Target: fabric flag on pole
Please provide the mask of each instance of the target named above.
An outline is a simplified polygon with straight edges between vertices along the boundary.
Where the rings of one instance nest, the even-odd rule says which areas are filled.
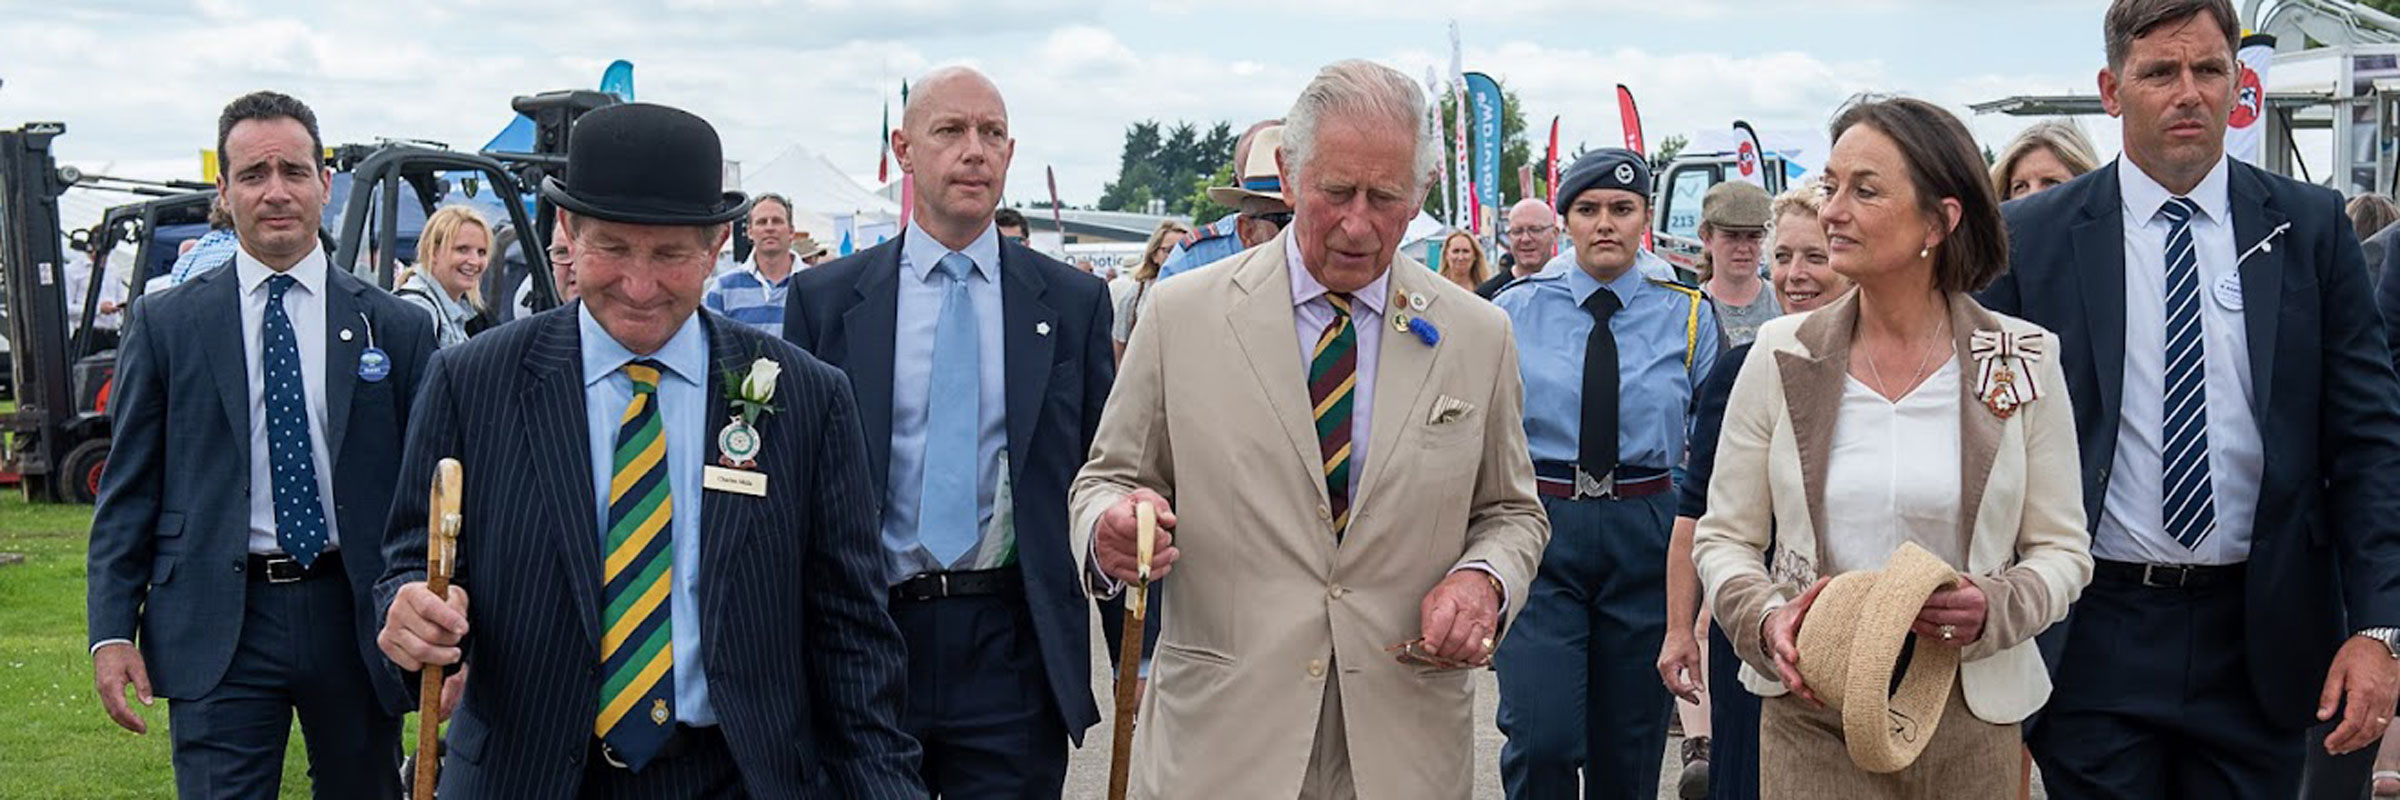
[[[1468,108],[1460,31],[1454,18],[1449,25],[1449,35],[1451,47],[1451,88],[1454,105],[1453,126],[1454,155],[1452,169],[1454,176],[1455,203],[1450,224],[1455,228],[1467,227],[1466,219],[1474,214],[1474,199],[1470,166]]]
[[[888,171],[889,158],[891,153],[890,145],[889,104],[887,98],[883,106],[881,130],[881,141],[879,151],[877,181],[879,185],[889,182]]]
[[[1560,117],[1554,115],[1551,125],[1546,158],[1546,172],[1545,193],[1547,204],[1556,207],[1559,175],[1559,150],[1558,146]]]
[[[2233,157],[2257,166],[2267,166],[2262,162],[2267,109],[2265,83],[2274,55],[2276,38],[2268,34],[2250,34],[2242,39],[2238,56],[2240,71],[2236,101],[2231,111],[2225,138],[2226,152]]]
[[[909,224],[913,211],[915,192],[912,174],[904,172],[901,178],[901,193],[899,226],[904,229]],[[906,107],[909,91],[907,82],[904,78],[901,85],[901,98],[904,109]]]
[[[1471,220],[1472,227],[1480,235],[1490,226],[1485,217],[1495,215],[1501,204],[1501,150],[1505,99],[1496,81],[1483,72],[1469,72],[1464,77],[1471,108],[1473,150],[1472,167],[1475,185],[1475,214]]]
[[[1621,126],[1625,148],[1648,158],[1649,154],[1637,104],[1628,86],[1618,83],[1617,88],[1621,119]],[[1647,251],[1654,248],[1654,234],[1646,227],[1643,233],[1642,248]]]
[[[605,70],[600,86],[601,91],[614,95],[621,101],[628,103],[635,102],[634,75],[634,65],[629,61],[620,59],[612,62]]]
[[[1061,210],[1062,205],[1060,201],[1055,176],[1054,167],[1046,166],[1045,170],[1050,198],[1052,215],[1055,229],[1060,233],[1062,245],[1064,241],[1064,235],[1063,218]]]
[[[1764,153],[1755,130],[1745,121],[1736,120],[1733,127],[1736,133],[1735,177],[1765,189],[1768,185],[1763,163]]]
[[[1437,100],[1441,96],[1434,68],[1429,64],[1426,69],[1425,81],[1426,95],[1429,99],[1428,117],[1426,121],[1426,132],[1436,141],[1446,141],[1446,129]],[[1455,219],[1457,211],[1453,205],[1454,199],[1451,188],[1452,178],[1451,171],[1446,169],[1436,169],[1440,182],[1440,201],[1442,205],[1442,220]]]

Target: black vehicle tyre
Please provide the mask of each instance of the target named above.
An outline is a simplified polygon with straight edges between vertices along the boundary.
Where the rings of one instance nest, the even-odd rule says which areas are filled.
[[[96,501],[101,477],[109,454],[109,442],[105,439],[94,439],[75,446],[64,458],[56,475],[55,485],[65,501],[80,504],[90,504]]]

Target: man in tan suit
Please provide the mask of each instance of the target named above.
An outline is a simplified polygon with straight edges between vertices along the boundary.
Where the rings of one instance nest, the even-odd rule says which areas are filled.
[[[1521,391],[1509,323],[1501,312],[1396,252],[1437,160],[1438,148],[1422,131],[1424,98],[1403,74],[1363,60],[1329,65],[1306,89],[1290,114],[1277,163],[1296,218],[1277,238],[1182,280],[1162,283],[1128,350],[1088,462],[1070,493],[1075,537],[1096,594],[1111,595],[1136,574],[1134,504],[1157,504],[1162,527],[1152,575],[1161,580],[1162,629],[1134,748],[1134,797],[1467,797],[1471,792],[1471,670],[1487,660],[1531,578],[1548,536],[1521,427]]]

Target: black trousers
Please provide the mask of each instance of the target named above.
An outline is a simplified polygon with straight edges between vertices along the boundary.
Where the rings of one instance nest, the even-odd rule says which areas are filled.
[[[576,795],[592,800],[732,798],[748,797],[730,748],[719,728],[682,728],[677,734],[683,750],[672,755],[661,755],[648,762],[639,773],[610,764],[596,739],[587,759],[584,777]]]
[[[358,648],[349,585],[337,575],[292,583],[249,583],[239,644],[223,679],[203,697],[169,702],[169,727],[177,792],[184,798],[276,797],[293,716],[297,712],[306,746],[315,796],[323,798],[399,798],[399,719],[379,707]]]
[[[2239,579],[2202,588],[2153,588],[2098,578],[2085,591],[2072,618],[2049,703],[2028,739],[2050,798],[2245,798],[2289,800],[2299,791],[2306,731],[2270,724],[2254,699],[2244,649],[2244,588]]]
[[[933,796],[955,798],[1061,798],[1067,763],[1067,732],[1049,688],[1029,610],[1022,596],[1005,594],[892,601],[890,611],[908,647],[908,702],[902,725],[923,746],[922,778]]]

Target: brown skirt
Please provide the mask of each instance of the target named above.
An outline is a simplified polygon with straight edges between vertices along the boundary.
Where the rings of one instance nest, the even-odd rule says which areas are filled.
[[[1898,773],[1876,774],[1859,769],[1849,756],[1839,715],[1830,709],[1814,709],[1793,695],[1763,699],[1760,736],[1760,797],[1764,800],[1838,798],[1845,800],[1875,798],[2014,799],[2022,779],[2021,738],[2018,724],[1995,725],[1974,717],[1955,684],[1933,738],[1916,762]]]

